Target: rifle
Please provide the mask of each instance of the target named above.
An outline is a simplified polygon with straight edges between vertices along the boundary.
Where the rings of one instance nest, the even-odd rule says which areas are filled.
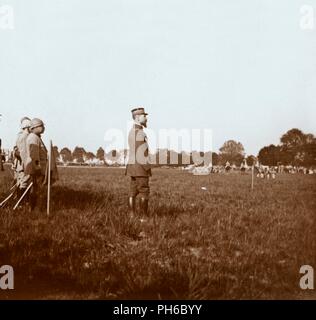
[[[11,187],[10,191],[12,191],[9,196],[0,203],[0,208],[3,208],[7,203],[14,195],[17,189],[17,184],[15,184],[15,185]]]

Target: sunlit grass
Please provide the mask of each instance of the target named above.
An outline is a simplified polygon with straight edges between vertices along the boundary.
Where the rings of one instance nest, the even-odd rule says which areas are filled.
[[[6,209],[0,211],[0,264],[12,264],[16,273],[16,289],[14,294],[18,297],[45,298],[102,298],[106,299],[127,298],[237,299],[296,298],[302,293],[298,287],[300,265],[309,264],[316,266],[315,251],[316,228],[315,223],[316,180],[314,176],[292,175],[280,175],[275,181],[255,180],[255,190],[251,191],[251,176],[238,174],[201,176],[194,176],[178,170],[155,170],[151,183],[150,217],[142,222],[138,219],[130,219],[127,212],[128,180],[121,169],[86,169],[62,168],[60,172],[61,180],[53,187],[52,216],[48,219],[44,212],[29,213],[22,210],[16,212]],[[11,184],[10,176],[6,173],[1,175],[0,196],[4,198]]]

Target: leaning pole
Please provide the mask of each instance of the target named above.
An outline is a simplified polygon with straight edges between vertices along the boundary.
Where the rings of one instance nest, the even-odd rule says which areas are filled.
[[[51,188],[51,165],[52,165],[51,161],[52,157],[52,141],[50,140],[48,156],[48,181],[47,198],[47,215],[49,218],[50,212],[50,206]]]

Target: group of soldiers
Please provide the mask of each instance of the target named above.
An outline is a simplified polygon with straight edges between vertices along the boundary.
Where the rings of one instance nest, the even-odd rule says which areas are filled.
[[[13,168],[15,173],[16,191],[18,198],[23,198],[26,193],[27,195],[25,202],[29,207],[32,211],[38,204],[42,210],[43,202],[44,189],[47,184],[48,162],[48,152],[41,138],[45,130],[45,126],[42,120],[35,118],[31,120],[27,117],[21,118],[21,131],[19,132],[13,154],[14,158]],[[125,175],[130,177],[130,188],[128,200],[128,204],[130,215],[133,218],[137,212],[144,216],[148,215],[148,206],[150,190],[149,183],[149,178],[152,176],[149,158],[149,149],[146,135],[143,129],[147,127],[147,114],[142,107],[132,109],[132,116],[134,123],[128,137],[129,147],[129,159],[126,168]],[[139,204],[137,207],[137,196],[139,199]]]
[[[48,157],[48,152],[40,136],[45,132],[45,126],[42,120],[37,118],[31,119],[27,117],[23,117],[20,124],[21,130],[18,135],[14,149],[13,156],[14,154],[14,162],[13,166],[15,178],[17,198],[21,198],[29,188],[31,190],[26,197],[25,203],[29,205],[30,210],[32,210],[38,205],[43,205],[37,201],[42,198],[41,195],[42,194],[41,189],[45,185]]]

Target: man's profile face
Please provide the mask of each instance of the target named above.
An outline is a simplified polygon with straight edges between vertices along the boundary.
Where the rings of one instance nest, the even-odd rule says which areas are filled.
[[[40,126],[38,127],[37,127],[33,129],[33,133],[38,134],[43,134],[45,130],[45,127],[44,126]]]
[[[139,115],[138,118],[139,123],[145,127],[147,127],[147,116],[145,115]]]

